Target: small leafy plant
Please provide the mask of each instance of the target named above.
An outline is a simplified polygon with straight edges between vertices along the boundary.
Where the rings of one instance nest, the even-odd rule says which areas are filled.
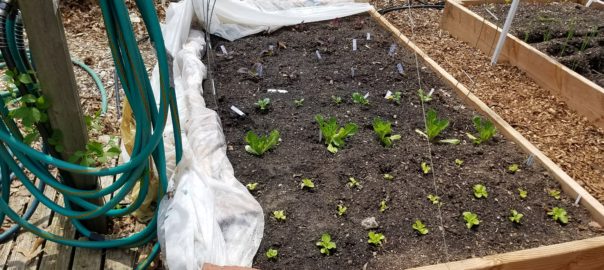
[[[469,229],[470,229],[474,226],[476,226],[480,224],[480,220],[478,218],[477,214],[467,211],[462,213],[464,219],[466,223],[466,227]]]
[[[266,98],[262,99],[259,99],[255,104],[260,111],[265,112],[267,111],[270,104],[270,98]]]
[[[429,230],[426,228],[425,224],[423,224],[421,220],[417,219],[415,222],[412,226],[413,229],[417,231],[420,235],[424,235],[428,234]]]
[[[560,197],[561,193],[559,190],[555,189],[549,189],[548,191],[548,195],[556,199],[556,200],[560,200],[561,196]]]
[[[449,126],[449,121],[445,119],[438,119],[437,112],[433,109],[429,109],[426,113],[426,130],[424,131],[417,129],[415,131],[425,137],[431,142],[434,142],[435,138],[444,130]],[[461,142],[457,139],[445,139],[443,140],[439,140],[439,142],[444,143],[454,144],[458,144]]]
[[[360,182],[355,179],[354,177],[350,177],[348,182],[347,185],[349,188],[360,188],[361,186],[360,187]]]
[[[343,101],[341,97],[333,95],[331,96],[333,103],[334,101],[334,104],[338,105],[342,103],[342,101]]]
[[[337,206],[338,216],[342,216],[346,213],[347,209],[347,207],[341,204],[338,204]]]
[[[302,107],[304,103],[304,98],[301,99],[295,100],[294,99],[294,103],[296,107]]]
[[[436,195],[431,194],[430,193],[427,197],[433,205],[434,204],[439,204],[440,202],[440,197]]]
[[[273,217],[278,221],[285,221],[286,219],[285,211],[283,210],[278,210],[273,212]]]
[[[337,120],[333,117],[326,121],[324,119],[322,115],[316,115],[315,118],[319,126],[324,140],[327,146],[328,151],[332,153],[336,153],[339,148],[343,147],[345,143],[344,140],[346,138],[352,136],[356,133],[358,129],[357,125],[353,123],[349,123],[342,127],[337,124]]]
[[[496,129],[493,123],[487,119],[483,119],[479,116],[475,116],[472,120],[474,124],[474,126],[478,133],[477,137],[469,133],[465,134],[472,140],[474,144],[480,144],[489,141],[496,133]]]
[[[276,260],[278,255],[278,251],[277,249],[269,248],[265,254],[268,260]]]
[[[521,188],[518,188],[519,196],[522,200],[523,199],[527,198],[528,194],[528,191]]]
[[[397,104],[398,105],[402,104],[401,103],[402,92],[398,91],[396,92],[395,92],[391,95],[387,97],[387,100],[391,101]]]
[[[110,140],[109,144],[105,146],[100,142],[94,141],[90,141],[86,143],[86,149],[82,151],[76,151],[68,160],[69,162],[74,163],[78,163],[83,166],[92,166],[98,163],[104,163],[113,158],[118,156],[121,152],[120,148],[117,146],[117,142],[114,140]]]
[[[474,196],[477,198],[487,198],[488,196],[487,188],[483,185],[481,184],[477,184],[473,186]]]
[[[280,134],[278,130],[272,130],[269,135],[265,136],[259,136],[252,131],[250,131],[246,134],[245,141],[247,144],[244,149],[249,153],[257,156],[261,156],[267,151],[275,147],[278,143],[280,138]]]
[[[423,103],[426,103],[432,100],[432,94],[428,93],[427,93],[422,89],[420,88],[418,91],[418,95],[420,99]]]
[[[352,95],[352,99],[354,103],[362,105],[369,105],[369,100],[364,96],[361,94],[357,92],[354,92]]]
[[[394,179],[394,176],[390,174],[386,173],[387,174],[383,174],[383,177],[385,180],[389,180],[390,181]]]
[[[425,174],[429,174],[431,172],[431,168],[426,162],[422,162],[421,165],[422,172]]]
[[[460,159],[455,159],[455,164],[459,167],[461,167],[463,165],[464,161]]]
[[[562,224],[567,224],[568,222],[568,218],[566,210],[564,208],[554,207],[547,214],[552,217],[553,220],[556,221],[560,222]]]
[[[509,220],[513,223],[520,224],[522,219],[524,215],[520,213],[515,210],[511,210],[510,217],[509,215]]]
[[[368,238],[368,243],[373,245],[376,246],[381,246],[383,241],[386,239],[384,235],[380,233],[375,233],[374,231],[370,231],[368,234],[369,240]]]
[[[331,241],[331,237],[329,234],[325,233],[323,234],[322,235],[320,241],[315,244],[320,247],[320,251],[322,254],[329,255],[331,254],[331,251],[336,249],[336,243]]]
[[[393,143],[393,141],[401,139],[401,135],[398,134],[392,135],[392,131],[391,124],[389,121],[385,121],[378,117],[376,117],[373,122],[373,127],[374,131],[377,135],[380,140],[385,147],[391,147]]]
[[[383,213],[384,212],[390,207],[387,206],[387,202],[386,200],[382,200],[380,203],[379,207],[379,211]]]
[[[508,172],[512,173],[513,174],[520,170],[519,167],[519,165],[517,164],[513,164],[509,166],[508,167]]]
[[[311,179],[307,178],[303,178],[300,185],[301,187],[301,189],[306,189],[311,190],[315,188],[315,184],[314,183]]]
[[[256,190],[256,189],[258,185],[258,183],[256,182],[252,183],[248,183],[246,186],[249,191],[252,191]]]

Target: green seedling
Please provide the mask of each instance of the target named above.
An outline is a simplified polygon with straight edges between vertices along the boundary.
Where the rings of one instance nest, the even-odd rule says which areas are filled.
[[[390,147],[393,145],[393,141],[401,139],[401,135],[398,134],[392,135],[392,131],[391,124],[389,121],[385,121],[378,117],[376,117],[373,122],[373,127],[374,131],[377,135],[381,142],[385,147]]]
[[[341,204],[337,205],[338,216],[342,216],[346,213],[347,209],[347,207]]]
[[[472,212],[467,211],[462,213],[464,219],[466,223],[466,226],[469,230],[470,229],[474,226],[476,226],[480,224],[480,220],[478,218],[477,214],[472,213]]]
[[[422,172],[425,174],[429,174],[431,172],[431,168],[426,162],[422,162],[421,165]]]
[[[455,161],[456,166],[461,167],[463,165],[464,161],[460,159],[455,159],[454,163]]]
[[[381,246],[382,244],[382,240],[383,242],[386,238],[383,234],[379,233],[376,233],[372,231],[371,230],[368,234],[368,243],[373,245],[376,246]]]
[[[298,100],[294,100],[294,103],[296,107],[302,107],[304,103],[304,98]]]
[[[483,119],[477,116],[476,115],[473,119],[474,126],[478,133],[477,137],[469,133],[465,134],[472,140],[474,144],[480,144],[489,141],[496,133],[496,129],[492,122],[486,119]]]
[[[509,220],[513,223],[520,224],[522,219],[524,215],[520,213],[515,210],[511,210],[511,215],[510,213]]]
[[[567,35],[565,42],[560,52],[559,57],[561,57],[564,53],[568,45],[568,42],[573,38],[575,31],[575,23],[576,22],[572,21],[570,23],[570,28]]]
[[[342,103],[342,101],[343,101],[341,97],[333,95],[331,96],[333,103],[334,101],[334,104],[338,105]]]
[[[552,210],[547,213],[550,217],[551,216],[554,221],[557,221],[561,223],[562,224],[567,224],[568,222],[568,218],[566,210],[564,208],[554,207]]]
[[[387,205],[387,204],[386,200],[382,200],[380,203],[379,207],[379,211],[383,213],[384,212],[389,208]]]
[[[418,219],[415,222],[412,226],[413,229],[417,231],[420,235],[424,235],[428,234],[429,230],[426,227],[422,222],[422,221]]]
[[[360,182],[355,179],[354,177],[350,177],[348,182],[347,185],[349,188],[360,188],[361,186],[360,187]]]
[[[311,190],[315,188],[315,184],[314,183],[311,179],[307,178],[303,178],[300,185],[302,190],[303,189],[307,188],[305,189]]]
[[[580,51],[582,52],[586,49],[590,42],[590,39],[594,38],[597,34],[598,33],[597,29],[598,30],[597,26],[594,26],[591,31],[589,31],[583,39],[582,46],[581,44]]]
[[[78,163],[83,166],[91,166],[96,165],[99,163],[104,163],[113,158],[117,157],[121,152],[120,148],[117,145],[117,138],[114,138],[106,145],[96,141],[89,141],[86,145],[84,151],[76,151],[68,160],[69,162],[74,163]]]
[[[285,221],[286,219],[285,211],[283,210],[278,210],[273,212],[273,217],[278,221]]]
[[[339,148],[343,147],[345,143],[344,140],[346,138],[352,136],[357,132],[358,128],[356,124],[352,123],[348,123],[343,127],[339,127],[336,119],[332,117],[327,121],[324,120],[323,116],[319,115],[316,115],[315,118],[319,126],[324,140],[327,146],[328,151],[332,153],[336,153]]]
[[[427,197],[433,205],[434,203],[435,205],[440,203],[440,197],[436,195],[431,194],[430,193]]]
[[[483,185],[481,184],[477,184],[473,186],[474,196],[477,198],[487,198],[488,196],[487,188]]]
[[[448,127],[449,121],[445,119],[438,119],[437,112],[433,109],[429,109],[426,113],[426,128],[425,132],[418,129],[414,130],[419,134],[427,138],[430,142],[434,142],[436,137],[444,130]],[[455,144],[459,144],[461,140],[455,139],[445,139],[437,141],[441,143]]]
[[[320,251],[322,254],[329,255],[331,254],[331,251],[336,249],[336,243],[331,241],[331,237],[329,234],[325,233],[321,236],[321,237],[320,241],[315,244],[320,247]]]
[[[252,191],[256,190],[256,189],[258,185],[258,183],[256,182],[252,183],[248,183],[246,186],[249,191]]]
[[[386,173],[387,174],[383,174],[383,178],[386,180],[390,180],[389,181],[394,179],[394,176],[390,174]]]
[[[244,149],[249,153],[257,156],[261,156],[267,151],[275,147],[278,143],[280,138],[280,134],[278,130],[272,130],[269,135],[265,136],[259,136],[252,131],[250,131],[246,134],[245,141],[247,144]]]
[[[369,105],[369,100],[364,96],[357,92],[354,92],[352,95],[352,99],[354,103],[362,105]]]
[[[561,192],[559,190],[555,189],[549,189],[548,191],[548,195],[556,199],[556,200],[560,200],[561,196]]]
[[[396,92],[395,92],[389,96],[388,95],[387,100],[394,102],[398,105],[402,104],[401,103],[402,92],[398,91]]]
[[[523,199],[527,198],[528,194],[528,191],[521,188],[518,188],[519,196],[522,200]]]
[[[267,111],[270,104],[270,98],[266,98],[258,100],[255,104],[259,110],[263,112]]]
[[[278,255],[278,251],[277,249],[269,248],[265,254],[268,260],[276,260]]]
[[[507,171],[511,173],[514,174],[518,171],[520,170],[518,164],[511,164],[513,165],[509,165],[507,169],[509,170]]]
[[[421,102],[426,103],[432,100],[432,94],[424,92],[423,88],[418,90],[418,95],[420,99]]]

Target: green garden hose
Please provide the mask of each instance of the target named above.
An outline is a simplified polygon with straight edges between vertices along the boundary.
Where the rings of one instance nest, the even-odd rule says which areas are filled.
[[[160,74],[159,108],[158,108],[142,57],[137,44],[127,8],[123,1],[107,0],[99,0],[115,65],[126,96],[131,106],[136,125],[135,141],[130,160],[115,167],[109,168],[88,167],[64,161],[33,149],[22,142],[22,134],[15,134],[14,123],[7,114],[8,107],[0,108],[1,119],[0,124],[0,167],[3,195],[10,186],[10,173],[14,174],[34,197],[55,212],[69,218],[77,230],[88,239],[83,241],[65,238],[43,230],[23,218],[9,207],[8,199],[0,199],[0,219],[5,215],[25,229],[47,240],[69,246],[98,249],[141,246],[156,238],[157,212],[145,229],[130,236],[118,239],[111,239],[90,231],[83,226],[80,221],[101,216],[113,217],[126,215],[136,210],[142,203],[149,188],[150,157],[159,176],[158,202],[164,196],[167,185],[166,160],[163,143],[163,131],[170,113],[175,136],[176,162],[180,161],[182,153],[179,118],[174,90],[170,87],[167,57],[158,18],[152,1],[135,0],[155,48]],[[61,170],[79,175],[105,176],[122,174],[112,185],[101,190],[81,190],[63,184],[61,180],[54,178],[48,170],[49,165]],[[25,169],[44,183],[63,195],[64,206],[59,205],[37,188],[26,174]],[[139,196],[133,203],[122,209],[115,208],[132,190],[140,180]],[[20,72],[26,67],[17,47],[11,45],[9,40],[9,52]],[[113,193],[114,197],[103,205],[97,205],[90,203],[85,199],[100,198]],[[159,247],[156,243],[149,257],[137,266],[145,269],[159,251]],[[5,31],[10,34],[9,27],[15,29],[10,15],[6,20]],[[28,84],[26,91],[39,95],[36,91],[34,84]],[[16,7],[9,5],[14,11]],[[9,57],[4,55],[8,63]]]

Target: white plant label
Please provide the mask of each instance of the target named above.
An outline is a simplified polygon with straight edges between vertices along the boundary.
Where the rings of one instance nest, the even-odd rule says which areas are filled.
[[[267,93],[279,93],[284,94],[289,92],[287,90],[277,89],[269,89],[268,88]]]
[[[221,45],[220,48],[223,54],[225,55],[229,54],[228,53],[224,45]]]
[[[582,197],[582,196],[583,195],[579,194],[576,199],[574,203],[576,205],[578,205]]]
[[[385,94],[385,99],[389,99],[392,95],[393,93],[391,91],[387,91],[386,96]]]
[[[355,71],[354,67],[351,67],[351,77],[355,78],[353,77],[355,77]]]
[[[388,55],[390,56],[394,56],[394,55],[396,51],[397,45],[395,44],[391,44]]]
[[[234,106],[232,106],[229,108],[240,116],[243,116],[241,117],[245,116],[245,112],[244,114],[241,110]]]
[[[400,63],[398,63],[396,67],[397,67],[398,73],[402,75],[404,74],[404,69],[402,64]]]
[[[433,88],[431,88],[431,90],[428,95],[428,96],[432,96],[433,92],[434,94],[435,89]]]
[[[322,60],[322,57],[319,51],[320,50],[316,50],[316,55],[319,60]]]
[[[367,41],[368,40],[371,40],[371,33],[368,32],[366,36]]]
[[[525,162],[526,165],[530,167],[530,165],[531,167],[534,161],[534,155],[532,154],[530,154]]]
[[[358,40],[354,39],[352,41],[352,50],[355,51],[357,50],[357,41]]]
[[[364,96],[364,97],[366,100],[369,96],[369,92],[367,92]]]

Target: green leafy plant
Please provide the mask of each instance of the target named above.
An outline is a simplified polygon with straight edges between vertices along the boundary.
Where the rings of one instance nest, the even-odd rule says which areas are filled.
[[[380,203],[379,207],[379,211],[383,213],[384,212],[390,207],[387,206],[387,202],[386,200],[382,200]]]
[[[342,98],[338,96],[333,95],[331,96],[333,103],[334,101],[334,104],[338,105],[342,103],[343,102]]]
[[[460,159],[455,159],[455,164],[459,167],[461,167],[463,165],[464,161]]]
[[[466,223],[466,227],[469,229],[470,229],[474,226],[476,226],[480,224],[480,220],[478,218],[477,214],[471,213],[473,212],[465,211],[467,212],[463,212],[462,215]]]
[[[445,119],[438,119],[436,111],[433,109],[429,109],[426,113],[426,130],[424,131],[417,129],[415,131],[425,137],[430,141],[433,142],[438,135],[449,126],[449,121]],[[461,142],[457,139],[445,139],[443,140],[439,140],[441,143],[458,144]]]
[[[362,105],[369,105],[369,100],[364,96],[357,92],[354,92],[352,95],[352,99],[354,103]]]
[[[567,224],[568,222],[568,218],[566,210],[564,208],[554,207],[547,214],[552,217],[553,220],[556,221],[560,222],[562,224]]]
[[[474,196],[477,198],[487,198],[488,196],[487,188],[483,185],[481,184],[477,184],[473,186]]]
[[[252,131],[247,132],[245,139],[246,144],[245,149],[248,153],[258,156],[261,156],[267,151],[275,147],[278,143],[280,138],[280,134],[278,130],[272,130],[269,135],[265,136],[259,136]]]
[[[271,100],[270,102],[270,98],[262,98],[264,99],[259,99],[255,104],[258,109],[263,112],[267,111],[269,107]]]
[[[509,165],[507,169],[509,170],[507,171],[513,174],[520,170],[518,164],[511,164],[513,165]]]
[[[412,226],[413,229],[417,231],[420,235],[424,235],[428,234],[429,230],[426,228],[425,224],[423,224],[421,220],[417,219],[415,222]]]
[[[265,254],[268,260],[276,260],[278,255],[278,251],[277,249],[269,248]]]
[[[357,132],[358,128],[356,124],[352,123],[348,123],[343,127],[339,127],[336,119],[332,117],[327,121],[324,120],[323,116],[319,115],[316,115],[315,118],[319,126],[324,140],[327,146],[328,151],[332,153],[336,153],[339,148],[343,147],[345,143],[344,140],[346,138],[352,136]]]
[[[383,174],[383,178],[386,180],[390,180],[389,181],[394,179],[394,176],[390,174],[386,173],[387,174]]]
[[[285,221],[286,219],[285,211],[283,210],[278,210],[273,212],[273,217],[278,221]]]
[[[294,100],[294,103],[296,107],[302,107],[304,103],[304,98],[298,100]]]
[[[472,120],[474,124],[474,126],[478,133],[477,137],[469,133],[465,134],[472,140],[474,144],[480,144],[486,142],[492,138],[496,133],[496,129],[493,123],[487,119],[483,119],[478,116],[474,116]]]
[[[246,184],[246,188],[250,191],[252,191],[256,190],[256,189],[258,185],[258,183],[256,182],[252,183],[250,183]]]
[[[341,204],[338,204],[337,206],[338,216],[342,216],[346,213],[347,209],[347,207]]]
[[[519,196],[522,200],[523,199],[527,198],[528,194],[528,191],[521,188],[518,188]]]
[[[120,148],[117,145],[116,139],[114,137],[105,147],[102,143],[95,141],[89,141],[86,145],[84,150],[76,151],[68,160],[69,162],[74,163],[78,163],[83,166],[93,166],[99,163],[105,163],[110,159],[118,156],[121,152]]]
[[[349,182],[347,184],[348,187],[353,188],[360,188],[361,186],[360,187],[360,182],[355,179],[354,177],[350,177],[349,180]]]
[[[429,174],[431,172],[431,168],[426,162],[422,162],[421,165],[422,172],[425,174]]]
[[[315,184],[314,183],[311,179],[307,178],[303,178],[300,185],[301,187],[301,189],[306,189],[304,188],[311,190],[315,188]]]
[[[436,195],[431,194],[430,193],[427,197],[433,205],[434,204],[439,204],[440,202],[440,197]]]
[[[513,223],[521,224],[521,219],[522,219],[524,215],[520,213],[515,210],[511,210],[510,217],[509,215],[509,220]]]
[[[323,233],[320,240],[315,244],[320,247],[320,251],[322,254],[329,255],[331,254],[331,251],[336,249],[336,243],[332,241],[330,240],[332,240],[330,235],[326,233]]]
[[[549,189],[548,191],[548,195],[556,199],[556,200],[560,200],[561,196],[561,192],[559,190],[555,189]]]
[[[373,127],[374,131],[377,135],[380,140],[385,147],[391,147],[393,143],[393,141],[401,139],[401,135],[398,134],[392,135],[392,131],[391,124],[389,121],[385,121],[378,117],[375,117],[373,123]]]
[[[420,99],[423,103],[426,103],[432,100],[432,95],[430,93],[426,93],[423,89],[420,88],[418,91],[418,95]]]
[[[402,104],[401,103],[402,92],[398,91],[396,92],[395,92],[389,96],[388,95],[387,100],[394,102],[398,105]]]
[[[386,238],[383,234],[379,233],[375,233],[374,231],[370,231],[368,234],[368,243],[373,245],[376,246],[381,246],[382,244],[382,240],[383,242]]]

